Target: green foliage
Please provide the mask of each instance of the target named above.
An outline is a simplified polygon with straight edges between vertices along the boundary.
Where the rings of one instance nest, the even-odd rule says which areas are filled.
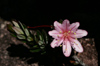
[[[43,37],[46,45],[47,43],[48,45],[48,38],[47,34],[45,30],[42,30]]]
[[[45,51],[46,48],[45,48],[48,43],[48,37],[45,30],[40,31],[38,30],[37,30],[35,35],[34,33],[34,39],[39,46],[39,47],[41,50],[41,54],[47,53]]]
[[[24,34],[22,30],[18,27],[12,27],[12,28],[16,33],[17,34]]]
[[[27,37],[27,41],[33,41],[33,38],[29,36]]]
[[[28,29],[24,28],[26,29],[24,29],[26,36],[30,36]]]
[[[46,46],[48,43],[48,38],[47,34],[45,30],[40,30],[42,31],[38,30],[34,31],[34,33],[31,29],[32,32],[30,32],[30,31],[25,24],[23,24],[20,22],[12,21],[12,24],[14,25],[8,24],[7,27],[8,31],[10,31],[12,36],[18,38],[18,40],[19,40],[27,44],[30,48],[30,52],[34,53],[37,52],[41,52],[41,54],[45,54],[46,53],[45,49],[46,51]]]
[[[18,22],[14,21],[12,21],[14,25],[15,26],[20,28],[20,25],[19,27]]]
[[[22,39],[26,39],[26,37],[22,34],[23,35],[19,34],[19,36],[17,33],[17,38]]]

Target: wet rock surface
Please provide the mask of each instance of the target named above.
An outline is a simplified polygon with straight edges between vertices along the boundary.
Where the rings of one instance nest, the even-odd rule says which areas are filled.
[[[11,36],[10,32],[7,30],[6,24],[8,24],[11,22],[4,21],[0,19],[0,66],[39,66],[38,63],[39,62],[28,64],[27,61],[29,59],[25,60],[23,56],[24,55],[25,57],[26,54],[25,53],[28,53],[29,56],[32,56],[30,52],[29,54],[27,51],[28,48],[25,48],[28,46],[15,38],[16,37]],[[77,57],[81,60],[88,66],[98,66],[98,54],[96,49],[95,44],[94,38],[83,38],[79,39],[79,40],[83,46],[84,50],[84,52],[83,53],[79,53],[78,52]],[[12,54],[9,53],[9,51],[15,52],[13,53],[13,56],[11,56]],[[20,54],[23,55],[21,57],[17,57],[19,53]],[[13,46],[13,48],[11,49],[7,49],[10,47]],[[17,51],[13,49],[16,49],[14,48],[19,49]],[[22,57],[23,60],[19,59]],[[24,48],[26,51],[24,52]],[[65,66],[65,65],[64,63],[63,66]],[[45,66],[43,65],[42,65],[40,66]],[[66,66],[70,66],[68,65],[67,65]],[[21,52],[18,52],[19,51]]]

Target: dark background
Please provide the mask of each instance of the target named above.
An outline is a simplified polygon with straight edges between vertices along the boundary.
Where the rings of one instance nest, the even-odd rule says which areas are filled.
[[[43,0],[39,0],[41,1],[35,0],[0,0],[0,17],[1,17],[6,20],[16,19],[17,20],[21,21],[21,22],[26,24],[28,26],[32,26],[45,25],[49,25],[54,24],[52,23],[56,20],[59,21],[61,19],[69,19],[71,23],[75,22],[77,22],[75,21],[80,22],[80,27],[78,28],[83,29],[84,29],[88,31],[88,36],[85,37],[88,38],[95,38],[96,43],[96,47],[98,47],[99,41],[99,25],[100,19],[99,17],[100,13],[99,8],[100,10],[100,6],[99,4],[100,2],[94,1],[90,0],[92,1],[83,1],[85,0],[78,1],[74,0],[76,1],[67,1],[69,0],[63,1],[63,0],[61,1],[57,0],[59,1]]]

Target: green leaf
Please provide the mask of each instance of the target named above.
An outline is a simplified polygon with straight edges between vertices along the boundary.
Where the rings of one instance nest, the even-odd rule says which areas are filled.
[[[20,22],[19,23],[24,31],[25,28],[24,25]]]
[[[16,27],[12,27],[13,30],[18,34],[24,34],[22,30],[20,28]]]
[[[35,41],[38,42],[38,40],[35,34],[33,34]]]
[[[17,23],[19,22],[12,21],[15,26],[20,28],[19,24]]]
[[[45,30],[42,30],[42,31],[44,38],[46,44],[48,44],[48,38],[47,34]]]
[[[22,24],[24,28],[26,28],[28,27],[24,24]]]
[[[34,45],[33,48],[37,48],[38,46],[39,45]]]
[[[27,28],[24,29],[26,36],[30,36],[29,32]]]
[[[40,54],[42,55],[46,53],[47,52],[45,51]]]
[[[40,40],[39,42],[38,40],[38,44],[41,45],[44,43],[44,42]]]
[[[44,46],[39,47],[42,49],[43,49],[46,47]]]
[[[28,41],[33,41],[33,38],[29,36],[27,38]]]
[[[17,38],[21,39],[25,39],[27,38],[23,35],[19,34],[18,33]]]
[[[42,49],[32,49],[34,50],[30,50],[30,52],[38,52]]]
[[[45,47],[45,46],[44,42],[40,40],[39,42],[38,40],[38,43],[41,49],[44,49]]]
[[[42,34],[38,29],[37,31],[37,36],[39,36],[39,39],[44,42],[44,39]]]

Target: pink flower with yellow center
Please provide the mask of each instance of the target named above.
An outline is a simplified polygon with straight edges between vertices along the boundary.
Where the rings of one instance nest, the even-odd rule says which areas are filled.
[[[55,39],[51,42],[51,47],[54,48],[59,46],[63,46],[62,47],[63,52],[66,57],[69,57],[71,53],[71,49],[72,51],[71,47],[77,51],[78,52],[83,52],[83,48],[80,43],[77,39],[78,38],[82,38],[82,37],[87,35],[89,33],[86,31],[81,29],[77,29],[79,26],[80,25],[79,22],[77,22],[70,24],[69,20],[65,19],[62,24],[56,21],[55,20],[54,25],[55,29],[51,31],[48,32],[50,36],[51,36]]]

